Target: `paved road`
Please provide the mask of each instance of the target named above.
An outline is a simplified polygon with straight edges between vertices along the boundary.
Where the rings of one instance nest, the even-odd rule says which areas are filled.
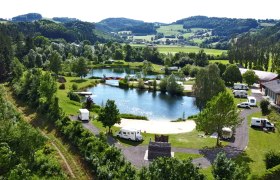
[[[182,152],[194,154],[203,154],[205,157],[194,159],[193,163],[201,167],[202,168],[206,168],[210,166],[213,162],[219,152],[224,151],[227,155],[227,157],[234,157],[238,155],[246,149],[249,139],[249,133],[247,116],[255,112],[261,111],[259,107],[255,107],[250,109],[245,109],[241,111],[240,116],[243,120],[241,124],[236,128],[235,135],[235,139],[231,142],[225,147],[221,148],[201,149],[181,148],[177,148],[173,147],[171,152]],[[143,159],[146,151],[149,147],[147,145],[143,146],[139,145],[140,146],[125,146],[119,143],[112,137],[108,137],[108,143],[117,147],[122,151],[126,159],[131,162],[134,166],[138,167],[147,166],[150,162]],[[89,123],[83,123],[83,126],[94,134],[99,136],[99,130],[93,124]],[[253,93],[252,96],[256,97],[257,101],[260,101],[262,98],[261,94],[257,94]]]

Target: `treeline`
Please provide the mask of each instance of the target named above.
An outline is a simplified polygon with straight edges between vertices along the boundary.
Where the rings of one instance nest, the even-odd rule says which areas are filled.
[[[157,33],[154,23],[145,23],[140,25],[129,27],[122,30],[125,30],[132,31],[133,34],[137,36],[137,35],[139,36],[143,36],[152,34],[156,34]]]
[[[26,14],[13,17],[12,20],[12,21],[17,22],[31,22],[33,21],[40,20],[42,19],[42,15],[37,13],[30,13]]]
[[[119,39],[108,34],[107,36],[100,36],[96,35],[95,24],[87,22],[79,21],[72,21],[65,23],[56,23],[52,21],[46,20],[41,20],[33,22],[10,22],[5,24],[1,24],[1,26],[5,26],[8,30],[9,35],[15,38],[19,31],[28,36],[33,36],[42,35],[48,38],[55,39],[63,39],[68,42],[76,42],[78,43],[82,41],[87,40],[93,44],[97,41],[102,42],[106,42],[110,40],[119,41]]]
[[[258,24],[257,20],[253,19],[244,19],[224,18],[213,17],[199,16],[195,16],[176,21],[177,24],[183,24],[183,27],[187,29],[190,28],[203,28],[212,29],[212,35],[215,36],[225,36],[229,38],[233,35],[238,34],[245,32],[248,32],[250,29],[259,27],[258,26]]]
[[[271,71],[275,71],[279,72],[280,68],[280,32],[279,34],[280,26],[280,22],[274,26],[265,28],[254,33],[247,33],[241,36],[236,38],[231,41],[231,46],[228,52],[230,62],[238,63],[242,65],[246,68],[261,70],[267,71],[269,67],[269,60],[272,59],[271,67]]]
[[[54,151],[48,143],[46,138],[42,136],[40,132],[27,123],[23,121],[20,115],[12,104],[6,99],[6,95],[5,90],[3,84],[0,87],[0,179],[66,179],[66,176],[63,172],[60,165],[55,157],[56,156]]]

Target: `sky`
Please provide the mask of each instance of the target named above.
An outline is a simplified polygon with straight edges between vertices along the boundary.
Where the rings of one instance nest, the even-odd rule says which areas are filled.
[[[280,19],[279,7],[280,1],[278,0],[167,0],[143,0],[139,1],[131,0],[0,0],[0,17],[8,19],[18,15],[34,12],[42,14],[42,16],[47,18],[58,17],[68,17],[77,18],[84,21],[93,22],[98,22],[105,18],[116,17],[122,17],[145,21],[146,22],[157,22],[170,23],[180,19],[192,16],[201,15],[212,17],[246,18],[265,19]]]

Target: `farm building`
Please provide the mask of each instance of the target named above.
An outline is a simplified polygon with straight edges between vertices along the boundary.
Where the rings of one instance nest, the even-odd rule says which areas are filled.
[[[266,96],[270,97],[269,98],[274,104],[279,105],[280,105],[280,80],[278,79],[273,80],[268,82],[263,83],[262,86],[262,90]]]
[[[253,70],[258,77],[259,77],[259,82],[261,86],[263,83],[271,81],[277,79],[278,76],[279,75],[271,72],[262,71],[258,70]],[[243,74],[248,70],[250,69],[240,68],[239,69],[241,73],[242,74]]]

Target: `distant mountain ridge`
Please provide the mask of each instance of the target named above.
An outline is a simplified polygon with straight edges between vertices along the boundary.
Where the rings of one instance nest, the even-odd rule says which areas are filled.
[[[41,14],[37,13],[29,13],[27,14],[19,15],[12,18],[12,21],[15,22],[33,22],[31,21],[41,20],[43,18]]]

